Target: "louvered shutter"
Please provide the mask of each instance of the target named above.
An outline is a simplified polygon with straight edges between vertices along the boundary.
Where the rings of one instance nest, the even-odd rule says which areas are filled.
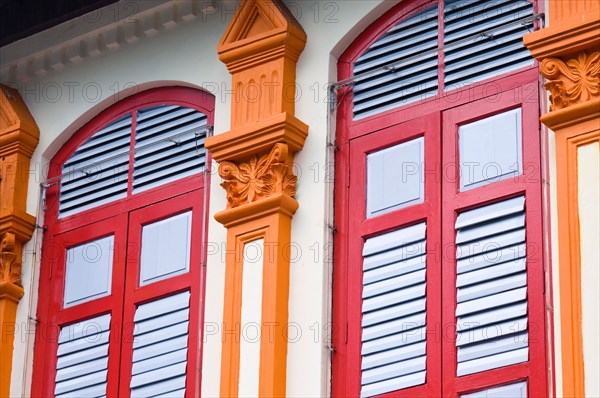
[[[107,314],[62,328],[58,340],[58,355],[55,380],[55,394],[57,398],[76,397],[101,397],[106,395],[108,359],[108,352],[111,314]]]
[[[86,210],[127,196],[128,185],[128,167],[132,117],[127,115],[93,134],[85,143],[81,145],[63,165],[60,193],[59,218]]]
[[[353,111],[355,119],[365,117],[437,94],[438,86],[438,58],[436,50],[438,45],[438,20],[437,5],[426,9],[400,22],[374,43],[356,60],[353,71],[355,78],[366,73],[369,77],[361,77],[356,81],[353,91]],[[398,65],[392,70],[382,69],[375,71],[379,67]]]
[[[132,397],[166,396],[173,397],[183,397],[185,392],[188,342],[190,292],[184,292],[137,306],[134,318],[135,325],[134,332],[132,375],[130,385]]]
[[[524,67],[533,65],[533,59],[522,43],[523,35],[533,31],[533,21],[525,23],[519,23],[520,19],[534,16],[533,4],[526,0],[446,0],[444,8],[444,80],[445,90],[450,90]]]
[[[362,383],[361,396],[368,397],[425,383],[426,371],[425,367],[426,355],[426,297],[425,222],[417,225],[405,228],[371,238],[366,240],[363,251],[362,357]]]
[[[173,105],[158,106],[138,111],[135,136],[135,147],[133,181],[133,193],[138,192],[182,178],[203,171],[205,164],[205,156],[204,141],[206,134],[207,116],[201,112],[194,109]]]
[[[521,196],[512,199],[499,202],[461,213],[456,220],[457,268],[457,338],[456,342],[458,359],[457,376],[469,374],[527,361],[528,357],[527,276],[526,262],[525,198]]]

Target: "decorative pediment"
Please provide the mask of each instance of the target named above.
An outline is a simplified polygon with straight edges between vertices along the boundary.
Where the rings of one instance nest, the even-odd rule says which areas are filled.
[[[30,156],[37,145],[39,138],[39,129],[27,107],[16,90],[10,88],[4,85],[0,85],[0,155],[4,156],[17,148],[22,152]]]
[[[225,63],[232,72],[242,67],[248,67],[271,59],[270,55],[283,51],[285,55],[296,61],[304,47],[306,40],[306,34],[298,22],[280,0],[243,0],[234,15],[217,48],[221,61]]]

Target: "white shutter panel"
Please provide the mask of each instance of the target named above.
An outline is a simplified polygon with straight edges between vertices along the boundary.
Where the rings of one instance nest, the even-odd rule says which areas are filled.
[[[426,337],[425,329],[426,323],[426,301],[425,223],[416,225],[391,232],[366,240],[363,251],[363,259],[362,358],[362,383],[361,396],[368,397],[425,383]]]
[[[456,220],[457,268],[457,339],[456,343],[458,356],[457,375],[460,376],[527,361],[528,355],[526,243],[525,216],[525,198],[521,196],[461,213]]]
[[[355,62],[353,72],[355,76],[371,72],[368,77],[358,79],[354,85],[353,110],[355,119],[368,116],[412,102],[417,101],[436,94],[438,87],[438,58],[436,50],[438,43],[438,19],[437,6],[432,6],[400,22],[374,43]],[[373,70],[394,63],[398,64],[397,70],[392,71],[383,69],[376,72]]]
[[[129,155],[131,128],[131,115],[127,115],[105,127],[92,135],[85,143],[81,145],[63,165],[61,182],[59,208],[59,218],[86,210],[127,196]]]
[[[135,136],[135,147],[133,181],[133,193],[138,192],[182,178],[203,171],[205,164],[206,152],[204,148],[204,140],[206,136],[207,115],[194,109],[173,105],[165,105],[145,109],[138,111]]]
[[[527,66],[533,65],[533,59],[522,43],[523,35],[533,31],[533,21],[526,23],[518,23],[518,19],[534,16],[533,4],[526,0],[446,0],[444,8],[444,81],[446,90],[457,88],[467,84],[479,81]],[[466,38],[478,35],[482,37],[471,39]]]
[[[479,391],[474,393],[464,394],[459,397],[464,398],[527,398],[527,383],[523,381],[523,382],[516,383],[498,387],[491,388]]]
[[[55,382],[55,394],[57,398],[76,397],[100,397],[106,395],[109,339],[111,314],[107,314],[61,328],[58,343],[58,354]]]
[[[183,397],[185,392],[188,342],[189,318],[189,301],[190,295],[188,291],[140,305],[137,309],[134,318],[135,325],[134,334],[132,374],[130,385],[132,397],[166,396],[173,397]]]

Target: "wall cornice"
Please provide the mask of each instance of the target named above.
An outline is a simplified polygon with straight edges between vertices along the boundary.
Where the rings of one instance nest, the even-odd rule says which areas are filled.
[[[146,38],[155,36],[195,19],[202,14],[202,7],[206,7],[210,2],[182,0],[161,1],[157,0],[146,0],[135,2],[118,2],[5,46],[0,49],[0,81],[6,83],[25,82],[33,78],[41,78],[52,72],[57,72],[72,64],[79,64],[87,60],[135,43]]]

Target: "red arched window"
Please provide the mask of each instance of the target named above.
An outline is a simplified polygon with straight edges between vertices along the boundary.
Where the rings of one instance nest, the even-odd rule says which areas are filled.
[[[174,396],[197,396],[200,376],[202,307],[204,275],[203,259],[205,203],[208,184],[204,170],[208,158],[203,143],[213,121],[214,98],[202,91],[180,87],[149,89],[109,107],[80,129],[53,157],[45,198],[46,215],[41,268],[32,396]]]
[[[547,397],[547,362],[546,355],[541,160],[538,79],[538,67],[522,44],[522,36],[537,25],[536,2],[525,0],[438,1],[402,1],[361,34],[339,60],[338,112],[335,203],[334,323],[333,396],[438,397]]]

